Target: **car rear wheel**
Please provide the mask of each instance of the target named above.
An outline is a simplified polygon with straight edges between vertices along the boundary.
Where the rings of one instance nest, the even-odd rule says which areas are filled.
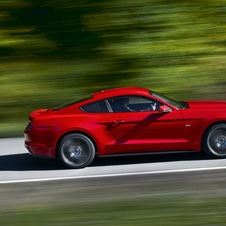
[[[70,168],[82,168],[89,165],[93,160],[95,156],[95,147],[93,143],[90,138],[85,135],[78,133],[72,133],[63,137],[62,141],[60,143],[58,150],[58,154],[59,158],[63,163],[65,165]]]
[[[223,124],[218,124],[211,127],[207,132],[204,137],[204,141],[203,146],[204,150],[209,156],[219,158],[226,158],[226,124],[221,123]]]

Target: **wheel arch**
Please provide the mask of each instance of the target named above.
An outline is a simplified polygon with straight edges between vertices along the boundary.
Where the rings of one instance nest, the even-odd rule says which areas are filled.
[[[202,134],[201,141],[201,149],[203,149],[203,145],[205,137],[207,134],[210,128],[218,124],[226,124],[226,120],[219,120],[221,121],[216,121],[207,126],[204,130]]]
[[[86,136],[93,142],[95,149],[95,155],[98,155],[98,148],[96,143],[93,137],[89,134],[83,131],[77,130],[72,130],[67,132],[63,134],[61,134],[61,135],[58,139],[56,143],[55,154],[55,155],[58,159],[58,149],[61,142],[64,137],[69,134],[76,133],[82,134]]]

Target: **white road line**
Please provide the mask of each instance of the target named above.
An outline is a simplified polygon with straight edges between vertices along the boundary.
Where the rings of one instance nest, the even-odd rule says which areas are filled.
[[[203,168],[185,169],[168,170],[156,171],[141,172],[127,173],[110,174],[96,175],[79,176],[65,177],[48,178],[32,179],[17,180],[5,181],[0,181],[0,184],[20,183],[31,182],[36,182],[55,181],[60,180],[79,179],[100,178],[107,177],[128,176],[145,175],[157,174],[170,173],[172,173],[189,172],[202,171],[213,170],[217,170],[226,169],[226,166],[222,166],[224,167],[209,167]]]

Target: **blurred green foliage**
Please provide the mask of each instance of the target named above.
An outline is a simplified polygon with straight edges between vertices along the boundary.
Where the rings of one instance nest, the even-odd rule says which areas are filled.
[[[208,173],[202,172],[202,177],[198,172],[189,174],[183,173],[178,177],[178,173],[174,174],[167,174],[149,175],[145,178],[140,175],[136,177],[109,178],[93,179],[89,179],[89,184],[85,179],[80,180],[45,182],[22,183],[5,185],[1,184],[0,197],[1,203],[0,216],[0,225],[7,226],[117,226],[203,226],[221,226],[225,225],[226,218],[225,211],[226,207],[225,184],[225,173],[223,169],[222,172],[217,171],[214,175],[213,171]]]
[[[142,197],[142,195],[139,197],[129,197],[118,199],[117,196],[113,199],[100,198],[89,201],[86,200],[82,203],[77,203],[75,199],[74,204],[62,203],[61,207],[56,200],[55,203],[56,206],[34,205],[20,205],[16,204],[15,207],[1,209],[0,212],[1,216],[0,223],[5,226],[31,226],[47,225],[62,226],[67,225],[71,226],[75,225],[94,226],[116,226],[114,225],[123,226],[147,226],[151,225],[156,226],[192,226],[197,225],[201,226],[214,225],[224,225],[225,223],[226,217],[224,213],[225,207],[225,197],[221,198],[217,197],[198,197],[191,197],[191,195],[184,194],[179,196],[167,194],[169,195],[156,196]]]
[[[149,88],[178,100],[194,100],[199,99],[226,100],[226,78],[225,74],[226,50],[226,0],[186,0],[182,1],[176,0],[144,0],[140,1],[128,0],[22,0],[0,1],[0,94],[1,98],[0,107],[0,136],[4,136],[6,130],[15,134],[23,134],[20,126],[24,121],[26,126],[27,117],[30,112],[39,108],[50,108],[88,93],[110,88],[126,86],[137,86]],[[14,130],[17,124],[18,131]]]

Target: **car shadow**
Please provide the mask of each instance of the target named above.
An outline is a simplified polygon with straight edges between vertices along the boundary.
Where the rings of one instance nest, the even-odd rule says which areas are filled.
[[[119,165],[150,163],[162,162],[179,161],[205,160],[210,159],[210,158],[204,154],[199,152],[192,152],[192,153],[160,154],[139,155],[133,156],[128,156],[106,157],[96,157],[92,163],[87,167],[91,167]],[[32,171],[53,170],[57,170],[61,169],[63,170],[67,170],[67,168],[63,166],[60,162],[55,159],[43,158],[36,158],[28,154],[16,154],[14,155],[10,155],[0,156],[0,171]]]
[[[24,154],[20,154],[10,155],[0,156],[0,171],[25,171],[38,170],[46,170],[63,169],[63,168],[59,162],[54,159],[44,158],[36,158],[32,156],[28,153]]]
[[[136,155],[119,156],[109,157],[105,156],[96,158],[94,160],[88,167],[102,166],[113,165],[121,165],[132,164],[153,163],[161,162],[180,161],[188,161],[201,160],[205,160],[212,159],[209,157],[201,152],[187,152],[185,153],[166,153],[162,154],[160,153],[150,154]]]

